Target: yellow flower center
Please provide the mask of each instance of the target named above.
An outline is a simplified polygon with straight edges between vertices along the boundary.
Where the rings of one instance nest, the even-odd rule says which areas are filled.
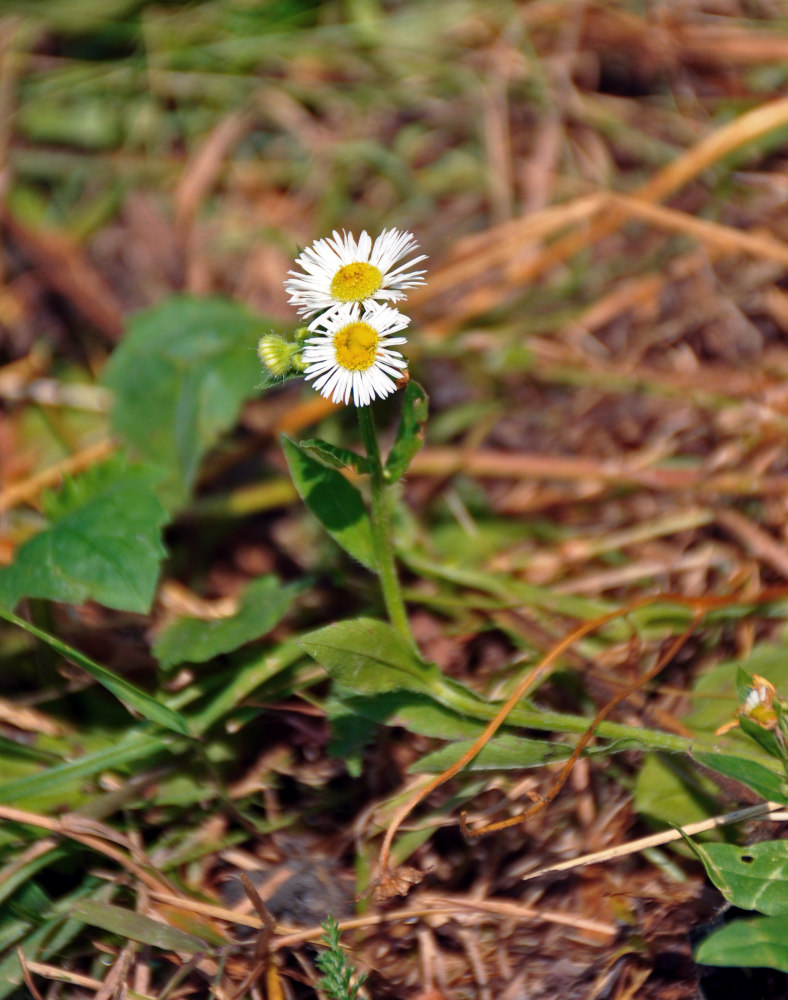
[[[374,365],[379,338],[377,331],[369,324],[362,322],[353,322],[340,329],[334,336],[333,342],[337,362],[344,368],[351,371],[362,371],[368,369]]]
[[[370,297],[381,287],[382,279],[382,272],[375,266],[366,262],[353,262],[339,268],[332,280],[330,288],[332,297],[339,302],[349,302],[362,301]]]

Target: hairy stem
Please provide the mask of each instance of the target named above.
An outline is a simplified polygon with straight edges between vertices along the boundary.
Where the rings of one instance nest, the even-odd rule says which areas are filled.
[[[388,615],[392,625],[412,643],[412,637],[397,572],[391,535],[391,526],[386,485],[383,476],[383,469],[375,425],[370,406],[361,406],[356,409],[367,455],[370,461],[371,501],[370,515],[376,566]]]

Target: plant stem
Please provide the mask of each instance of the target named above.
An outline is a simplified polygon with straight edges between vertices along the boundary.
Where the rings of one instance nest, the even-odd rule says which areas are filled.
[[[371,406],[357,406],[361,432],[370,466],[371,496],[371,526],[377,571],[387,612],[392,625],[413,644],[412,637],[397,572],[391,535],[391,524],[380,452]]]

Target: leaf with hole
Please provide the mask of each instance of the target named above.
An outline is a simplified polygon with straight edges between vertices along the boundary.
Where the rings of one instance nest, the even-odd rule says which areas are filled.
[[[710,879],[730,903],[740,908],[756,910],[768,915],[788,914],[788,840],[761,842],[743,847],[725,843],[700,844],[691,840],[692,847],[704,865]]]
[[[788,973],[788,915],[783,914],[776,916],[757,916],[737,919],[713,932],[696,948],[694,958],[699,964],[742,968],[765,967],[774,968]]]

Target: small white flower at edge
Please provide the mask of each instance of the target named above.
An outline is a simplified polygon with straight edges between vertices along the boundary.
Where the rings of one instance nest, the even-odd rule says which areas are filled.
[[[309,330],[316,334],[307,340],[302,355],[306,380],[314,379],[313,387],[326,398],[331,398],[335,403],[352,401],[357,406],[366,406],[375,398],[383,398],[395,391],[397,382],[408,363],[398,351],[389,350],[391,346],[406,343],[406,338],[393,336],[408,327],[410,319],[394,308],[373,302],[364,308],[358,303],[346,303],[322,315],[311,323]]]
[[[357,241],[351,233],[334,231],[331,237],[318,240],[300,254],[295,263],[302,268],[302,272],[290,271],[284,285],[290,296],[289,301],[304,318],[341,304],[357,302],[367,305],[374,300],[395,302],[405,297],[405,289],[424,284],[423,270],[413,270],[414,266],[427,258],[424,254],[394,266],[419,247],[412,233],[392,229],[383,231],[374,242],[365,230]]]

